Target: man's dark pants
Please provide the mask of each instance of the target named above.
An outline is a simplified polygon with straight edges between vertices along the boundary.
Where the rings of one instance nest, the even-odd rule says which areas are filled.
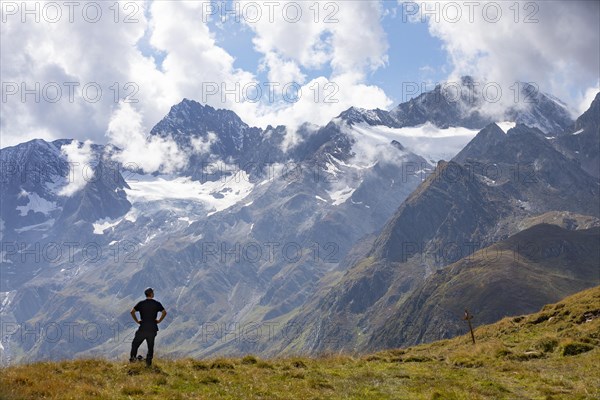
[[[132,344],[130,356],[130,360],[136,359],[138,349],[144,340],[146,340],[148,351],[146,359],[146,364],[151,366],[152,362],[154,349],[154,343],[157,332],[150,330],[144,330],[138,329],[135,334]]]

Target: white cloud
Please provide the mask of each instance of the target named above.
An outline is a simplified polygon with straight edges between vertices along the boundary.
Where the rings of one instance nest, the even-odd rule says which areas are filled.
[[[303,67],[310,68],[318,68],[330,63],[335,75],[365,68],[376,69],[386,64],[387,58],[386,52],[388,48],[386,36],[380,22],[382,11],[380,2],[376,1],[362,2],[358,1],[342,2],[321,1],[317,2],[304,2],[284,1],[279,3],[281,10],[290,5],[301,8],[301,17],[295,22],[276,13],[272,22],[266,16],[255,22],[244,20],[256,34],[253,42],[257,51],[265,55],[277,54],[284,59],[293,60]],[[240,4],[246,4],[252,2],[244,0]]]
[[[206,83],[218,83],[225,82],[231,84],[238,82],[242,84],[250,82],[255,78],[253,74],[233,67],[234,58],[220,47],[216,45],[215,41],[207,25],[202,22],[205,18],[203,6],[204,2],[194,1],[182,1],[174,2],[154,1],[150,7],[151,19],[150,24],[151,34],[149,43],[158,50],[165,52],[166,56],[162,64],[164,73],[157,75],[158,82],[147,82],[152,86],[157,86],[160,92],[166,93],[164,106],[169,107],[184,98],[200,99]],[[208,102],[213,106],[223,108],[223,104],[219,96],[207,97]]]
[[[70,173],[67,185],[60,189],[61,190],[57,193],[62,196],[71,196],[75,193],[83,188],[86,184],[92,180],[94,176],[94,172],[90,162],[93,156],[91,146],[91,141],[88,140],[83,143],[74,140],[67,144],[61,146],[61,151],[69,163],[70,167]]]
[[[72,12],[73,22],[69,22],[69,10],[61,3],[57,3],[61,9],[61,19],[53,24],[43,17],[42,11],[48,2],[27,3],[28,10],[37,7],[40,12],[40,21],[36,23],[34,15],[21,15],[25,3],[17,3],[18,12],[14,15],[2,14],[6,21],[1,24],[2,63],[0,68],[4,87],[4,82],[14,82],[19,89],[14,95],[7,95],[7,101],[1,102],[2,116],[3,146],[33,136],[49,139],[72,137],[82,139],[87,138],[97,141],[102,140],[111,107],[114,103],[112,87],[116,81],[121,90],[126,83],[133,80],[128,67],[144,59],[132,46],[143,36],[145,20],[142,11],[135,14],[141,23],[114,23],[112,12],[108,7],[113,3],[101,3],[103,17],[95,23],[88,22],[82,17],[83,3]],[[22,98],[23,87],[34,92]],[[101,91],[97,102],[95,88],[99,87]],[[86,97],[83,92],[84,86],[88,89]],[[26,23],[21,22],[21,17],[26,17]],[[94,10],[90,10],[89,15],[93,16]],[[76,86],[70,86],[72,81]]]
[[[188,155],[178,147],[174,140],[157,136],[147,136],[142,128],[142,116],[129,103],[122,103],[112,114],[106,133],[110,142],[121,149],[114,156],[115,160],[120,162],[130,168],[139,168],[148,173],[157,172],[170,173],[187,165]]]
[[[252,110],[243,104],[233,108],[249,123],[263,126],[267,124],[292,126],[291,132],[305,121],[320,125],[327,123],[333,117],[352,106],[367,108],[387,108],[393,103],[381,88],[366,84],[367,73],[387,64],[387,39],[380,22],[382,11],[380,2],[332,2],[328,1],[314,2],[293,2],[279,2],[279,10],[283,10],[288,3],[301,8],[302,18],[293,23],[276,11],[272,21],[265,15],[256,22],[245,21],[255,34],[253,41],[256,51],[263,54],[262,65],[268,69],[269,80],[284,85],[291,82],[302,83],[300,100],[292,102],[284,99],[271,105],[260,104]],[[328,65],[332,75],[315,77],[306,83],[302,69],[321,68]],[[241,7],[252,2],[240,1]]]
[[[208,153],[212,144],[216,142],[218,136],[213,132],[208,132],[206,137],[191,137],[190,142],[194,152],[201,154],[204,153]]]
[[[334,24],[332,40],[333,51],[332,66],[336,74],[354,73],[365,68],[371,71],[386,65],[388,61],[387,52],[388,48],[387,37],[380,23],[382,10],[380,2],[369,1],[365,2],[357,1],[340,2],[339,23]]]
[[[272,21],[266,12],[255,22],[248,18],[243,20],[257,35],[252,40],[257,51],[263,54],[277,53],[280,57],[297,61],[300,65],[310,68],[320,68],[331,60],[331,52],[330,43],[321,36],[328,30],[328,26],[334,24],[326,24],[321,17],[315,22],[314,14],[310,7],[314,7],[317,2],[299,2],[283,1],[278,3],[278,12],[275,12]],[[301,17],[295,20],[294,10],[300,6]],[[292,9],[288,14],[290,18],[284,16],[283,9]],[[242,8],[251,1],[239,1]]]
[[[268,78],[270,82],[279,82],[285,84],[294,82],[302,85],[305,82],[306,76],[301,70],[297,63],[292,60],[285,60],[274,52],[267,52],[263,60],[261,67],[268,70]]]

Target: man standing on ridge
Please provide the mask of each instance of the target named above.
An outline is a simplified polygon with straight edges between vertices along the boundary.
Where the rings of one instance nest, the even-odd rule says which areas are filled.
[[[167,313],[162,304],[154,299],[154,292],[152,288],[147,288],[144,292],[146,299],[137,303],[130,312],[132,317],[139,326],[132,343],[130,358],[130,362],[134,362],[137,357],[137,351],[143,341],[146,340],[148,349],[146,360],[146,364],[149,368],[152,364],[154,348],[154,343],[158,330],[158,325],[166,317]],[[136,316],[136,312],[140,313],[141,322]],[[162,312],[160,318],[156,319],[158,312]]]

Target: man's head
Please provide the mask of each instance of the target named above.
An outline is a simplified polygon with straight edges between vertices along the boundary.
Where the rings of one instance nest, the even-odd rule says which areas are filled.
[[[152,298],[154,297],[154,293],[153,289],[149,287],[150,288],[145,289],[144,294],[145,294],[147,298]]]

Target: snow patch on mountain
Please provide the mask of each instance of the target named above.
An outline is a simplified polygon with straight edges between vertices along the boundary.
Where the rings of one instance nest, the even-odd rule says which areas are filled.
[[[16,294],[16,290],[5,292],[0,292],[0,313],[1,313],[10,305],[14,298]]]
[[[254,187],[246,173],[242,171],[215,181],[199,182],[187,177],[140,175],[132,176],[127,182],[131,189],[125,189],[129,201],[134,205],[150,202],[178,201],[184,200],[202,204],[206,210],[210,211],[208,215],[224,210],[236,204],[248,196]]]
[[[356,189],[357,188],[352,188],[348,186],[347,186],[342,189],[328,192],[329,197],[333,200],[332,204],[335,205],[340,205],[347,201],[352,195]]]
[[[193,221],[188,217],[178,217],[179,222],[180,221],[183,221],[187,223],[189,225],[191,225]]]
[[[329,154],[327,154],[328,161],[326,162],[325,166],[325,170],[332,175],[337,177],[338,174],[342,172],[336,165],[339,161],[335,159]]]
[[[39,212],[47,216],[52,212],[61,208],[55,202],[47,200],[41,197],[36,193],[30,193],[24,190],[21,193],[21,197],[28,197],[28,203],[23,206],[17,206],[16,208],[19,212],[21,216],[25,216],[30,212],[28,211],[33,211],[34,213]]]
[[[113,228],[117,226],[124,221],[128,221],[134,223],[137,219],[140,213],[138,209],[132,207],[124,216],[115,219],[105,218],[98,220],[92,224],[93,226],[93,233],[98,235],[102,235],[108,229]]]
[[[101,235],[104,234],[104,231],[110,228],[118,225],[123,219],[124,218],[118,218],[120,219],[113,220],[109,219],[105,219],[99,220],[94,223],[93,224],[93,233],[97,235]]]

